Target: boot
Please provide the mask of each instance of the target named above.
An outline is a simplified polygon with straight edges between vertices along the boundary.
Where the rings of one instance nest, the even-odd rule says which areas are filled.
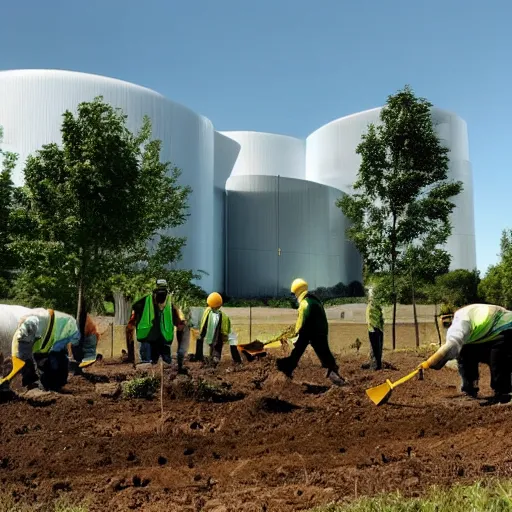
[[[346,380],[341,377],[336,371],[330,370],[329,370],[327,374],[327,378],[329,378],[334,385],[342,387],[348,384]]]
[[[276,362],[277,369],[286,375],[287,377],[292,378],[293,376],[293,371],[291,368],[289,360],[286,356],[285,358],[278,358]]]

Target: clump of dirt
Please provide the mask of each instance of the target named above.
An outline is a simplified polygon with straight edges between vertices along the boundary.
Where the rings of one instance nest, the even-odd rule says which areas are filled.
[[[494,476],[512,476],[512,413],[512,405],[479,406],[490,393],[488,371],[484,366],[480,382],[482,399],[466,399],[459,391],[459,376],[452,370],[426,371],[423,381],[414,379],[394,390],[387,405],[375,407],[364,393],[367,388],[408,374],[422,360],[415,353],[397,353],[387,356],[393,367],[381,371],[361,370],[362,357],[339,358],[341,372],[352,384],[343,388],[332,387],[315,357],[305,356],[291,381],[275,371],[273,356],[246,365],[234,373],[229,361],[213,371],[191,362],[190,377],[177,376],[174,368],[164,370],[164,400],[119,399],[107,390],[105,379],[113,384],[139,375],[127,364],[102,364],[83,370],[89,376],[99,375],[98,379],[72,375],[62,394],[52,393],[52,403],[40,408],[23,398],[0,404],[0,478],[3,490],[21,501],[36,501],[41,508],[63,493],[73,502],[87,500],[89,511],[142,509],[149,512],[164,510],[226,510],[240,512],[254,510],[296,511],[349,499],[356,488],[359,495],[401,490],[406,495],[419,495],[432,484],[449,485]],[[20,391],[18,376],[12,386]]]

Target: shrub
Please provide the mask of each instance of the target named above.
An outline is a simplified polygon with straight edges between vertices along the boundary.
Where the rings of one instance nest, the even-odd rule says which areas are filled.
[[[159,388],[160,384],[160,378],[153,376],[148,376],[146,377],[138,377],[131,380],[127,381],[122,384],[122,394],[123,398],[135,398],[152,399]]]

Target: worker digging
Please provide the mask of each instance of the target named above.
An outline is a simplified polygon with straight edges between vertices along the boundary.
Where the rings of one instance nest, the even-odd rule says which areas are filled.
[[[468,397],[477,398],[479,390],[479,363],[487,364],[490,368],[491,380],[490,384],[495,395],[487,400],[487,405],[510,403],[512,388],[512,312],[496,305],[478,304],[471,304],[456,311],[451,322],[447,322],[446,342],[430,357],[419,365],[413,372],[393,384],[388,380],[383,384],[367,390],[368,397],[376,404],[380,405],[387,402],[392,391],[396,386],[406,382],[417,375],[428,369],[440,370],[451,360],[457,360],[458,368],[461,379],[461,391]]]
[[[300,277],[292,281],[291,292],[298,302],[298,316],[295,328],[295,335],[294,348],[289,356],[277,359],[277,368],[291,379],[301,357],[310,343],[323,367],[327,369],[327,376],[334,385],[341,386],[348,384],[338,373],[338,366],[328,344],[328,322],[324,308],[320,300],[308,291],[308,283]]]
[[[80,333],[76,320],[71,316],[62,312],[42,308],[30,309],[18,306],[0,305],[0,352],[12,358],[12,371],[4,378],[0,380],[3,389],[8,389],[10,381],[20,372],[22,376],[22,386],[32,389],[59,391],[67,382],[68,378],[69,362],[67,349],[68,344],[78,345],[80,338]],[[82,368],[89,366],[96,361],[96,338],[86,336],[80,366]]]

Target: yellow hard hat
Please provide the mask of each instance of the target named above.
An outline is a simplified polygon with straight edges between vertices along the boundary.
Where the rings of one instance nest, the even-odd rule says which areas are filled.
[[[220,308],[223,304],[223,300],[220,294],[216,292],[214,292],[209,295],[207,299],[207,303],[210,308],[215,309]]]
[[[308,290],[308,284],[305,280],[301,278],[296,278],[292,283],[291,288],[291,292],[297,296],[303,293]]]

